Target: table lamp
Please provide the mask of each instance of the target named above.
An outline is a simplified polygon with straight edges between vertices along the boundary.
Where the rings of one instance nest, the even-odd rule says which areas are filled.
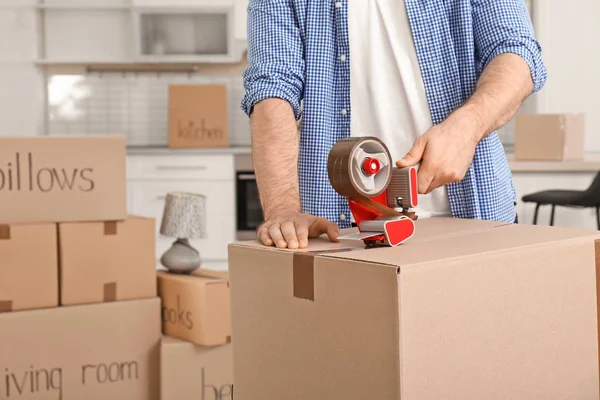
[[[175,192],[166,195],[160,232],[162,235],[176,238],[170,249],[165,252],[161,258],[161,262],[171,273],[188,274],[201,266],[201,258],[199,252],[189,243],[189,239],[203,239],[206,235],[205,220],[206,222],[205,196],[191,193]]]

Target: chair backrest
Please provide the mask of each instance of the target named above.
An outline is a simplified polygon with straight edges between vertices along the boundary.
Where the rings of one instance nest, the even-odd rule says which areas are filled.
[[[598,171],[595,176],[589,187],[586,190],[586,195],[593,199],[598,203],[596,204],[600,204],[600,171]]]

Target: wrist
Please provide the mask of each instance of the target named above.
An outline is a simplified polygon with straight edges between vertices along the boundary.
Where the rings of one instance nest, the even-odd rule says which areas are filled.
[[[278,215],[297,213],[301,213],[301,208],[299,203],[289,202],[290,203],[279,204],[268,206],[263,207],[264,219],[268,220]]]
[[[470,104],[467,104],[452,113],[446,121],[452,126],[452,130],[459,133],[459,134],[468,136],[475,146],[487,135],[487,127],[485,123],[485,119],[482,114],[478,109],[476,105]]]

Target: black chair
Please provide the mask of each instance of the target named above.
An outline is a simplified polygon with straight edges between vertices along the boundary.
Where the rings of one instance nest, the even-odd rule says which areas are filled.
[[[549,190],[532,193],[522,197],[522,201],[527,203],[536,203],[533,225],[537,223],[538,212],[541,205],[552,205],[551,213],[550,226],[554,225],[555,208],[558,206],[580,208],[595,208],[598,229],[600,230],[600,172],[598,172],[589,187],[585,190]]]

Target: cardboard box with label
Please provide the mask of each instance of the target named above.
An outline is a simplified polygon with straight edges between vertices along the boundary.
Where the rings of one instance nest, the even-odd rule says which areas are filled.
[[[116,136],[91,136],[87,137],[52,137],[0,138],[0,219],[0,223],[54,222],[72,221],[120,220],[126,217],[126,176],[125,172],[126,144],[124,137]]]
[[[228,115],[227,88],[223,85],[169,85],[169,126],[168,143],[170,148],[215,148],[228,146]]]
[[[11,225],[0,225],[0,313],[19,310],[53,307],[58,305],[58,268],[57,245],[57,230],[55,224],[15,224]]]
[[[288,400],[325,399],[362,400],[366,399],[447,400],[453,399],[519,400],[568,398],[577,399],[599,398],[598,355],[597,271],[600,247],[600,232],[573,229],[442,218],[417,220],[415,237],[397,247],[364,248],[362,242],[313,239],[306,250],[277,249],[254,243],[231,244],[229,254],[234,350],[235,399],[248,400],[284,398]]]
[[[149,298],[157,296],[155,241],[156,243],[155,219],[134,216],[130,216],[124,221],[69,223],[59,223],[60,276],[61,280],[60,303],[64,305],[86,304],[104,302]]]
[[[201,346],[188,342],[165,336],[162,340],[160,353],[161,365],[161,377],[160,382],[161,400],[233,400],[233,356],[231,343],[222,346],[208,347]]]
[[[516,116],[514,136],[514,148],[515,160],[522,161],[570,161],[583,160],[585,152],[585,123],[584,114],[525,114]]]
[[[203,346],[214,346],[226,344],[231,341],[231,332],[230,295],[228,274],[212,271],[199,269],[188,275],[171,273],[163,271],[158,271],[158,293],[162,300],[163,333],[168,336],[181,339]]]
[[[86,400],[124,399],[131,400],[159,400],[159,388],[160,300],[153,299],[81,306],[63,307],[44,310],[24,311],[0,314],[0,399],[12,399],[35,400],[39,399]]]

